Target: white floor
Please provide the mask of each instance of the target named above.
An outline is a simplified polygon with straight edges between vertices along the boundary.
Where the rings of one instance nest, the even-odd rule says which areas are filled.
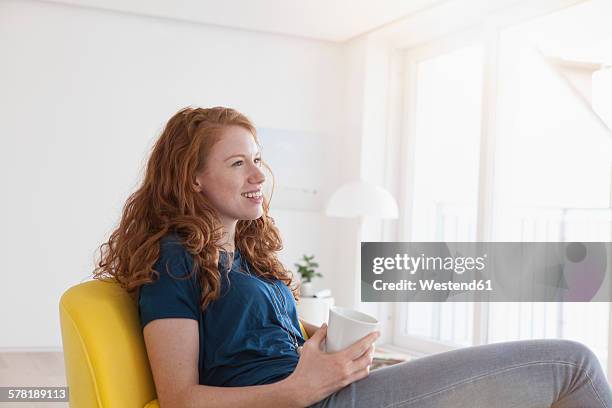
[[[62,352],[5,352],[0,354],[0,386],[5,387],[9,387],[66,386],[65,372]],[[0,408],[34,408],[38,407],[43,408],[68,408],[68,402],[22,402],[16,403],[0,402]]]

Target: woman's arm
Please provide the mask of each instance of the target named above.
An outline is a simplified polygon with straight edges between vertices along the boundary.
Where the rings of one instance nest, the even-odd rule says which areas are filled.
[[[309,338],[313,336],[314,334],[320,327],[307,322],[300,318],[300,321],[304,327],[306,331]]]
[[[195,385],[191,386],[187,389],[183,398],[181,407],[262,407],[272,407],[301,408],[305,407],[298,402],[304,396],[300,394],[300,390],[293,390],[291,383],[286,378],[276,383],[262,385],[234,387],[223,387],[200,385]]]
[[[209,407],[284,407],[289,408],[305,406],[299,402],[304,399],[303,390],[298,390],[288,378],[272,384],[240,387],[223,387],[198,385],[198,367],[199,339],[198,322],[192,319],[178,318],[166,318],[152,321],[145,326],[143,332],[145,344],[156,389],[160,408]]]

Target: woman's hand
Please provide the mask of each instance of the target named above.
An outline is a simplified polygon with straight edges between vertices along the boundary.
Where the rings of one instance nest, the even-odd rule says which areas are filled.
[[[308,337],[309,338],[313,336],[314,334],[320,327],[310,323],[302,319],[299,319],[302,324],[303,325],[305,330]]]
[[[310,339],[305,342],[302,348],[299,361],[293,373],[283,381],[294,389],[296,397],[300,402],[302,406],[309,406],[352,383],[369,375],[369,368],[372,363],[374,348],[374,342],[379,336],[380,332],[374,332],[369,334],[343,350],[331,353],[326,353],[323,346],[327,331],[327,325],[323,324]]]

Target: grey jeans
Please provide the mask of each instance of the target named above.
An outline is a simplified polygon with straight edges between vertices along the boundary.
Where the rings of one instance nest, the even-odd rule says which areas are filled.
[[[569,340],[541,339],[515,341],[464,348],[429,356],[371,371],[369,376],[347,386],[312,406],[318,408],[328,407],[341,408],[348,407],[371,408],[434,408],[466,407],[473,408],[571,408],[612,408],[612,393],[600,364],[593,352],[581,343]]]

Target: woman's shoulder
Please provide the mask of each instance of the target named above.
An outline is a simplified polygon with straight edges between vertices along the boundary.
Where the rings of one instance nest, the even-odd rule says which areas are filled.
[[[187,248],[185,246],[180,236],[176,232],[172,232],[165,235],[161,238],[159,242],[160,246],[160,256],[166,254],[171,254],[175,255],[177,254],[184,255],[188,254]]]
[[[160,244],[163,245],[169,245],[178,244],[182,245],[182,241],[180,235],[175,232],[170,232],[166,234],[160,239]]]
[[[160,239],[160,247],[158,259],[155,266],[161,269],[167,269],[169,265],[174,269],[186,270],[188,271],[192,268],[193,257],[184,245],[179,235],[175,233],[169,233]]]

